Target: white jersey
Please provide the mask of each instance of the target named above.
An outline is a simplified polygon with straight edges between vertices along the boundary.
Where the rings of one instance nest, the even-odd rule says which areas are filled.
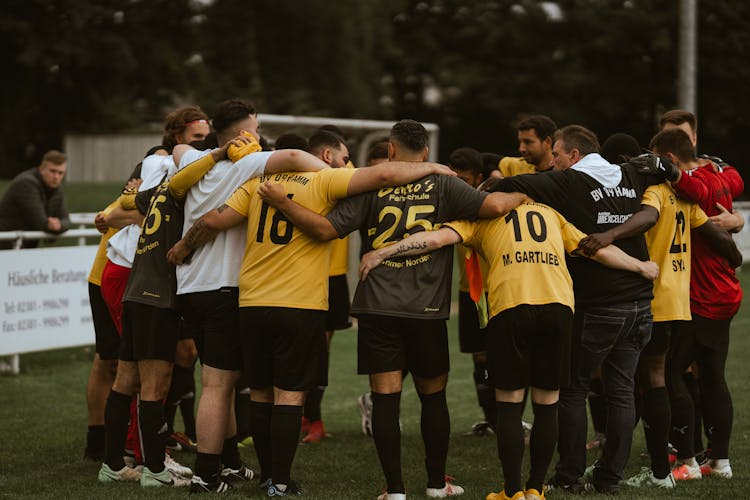
[[[136,224],[132,224],[124,227],[108,240],[107,256],[110,261],[122,267],[131,268],[134,259],[141,230],[141,226]],[[138,190],[145,191],[158,185],[165,173],[170,170],[175,170],[174,160],[172,156],[156,155],[149,155],[142,162],[141,178],[144,180]]]
[[[189,263],[177,266],[177,295],[182,294],[216,290],[225,287],[237,287],[246,241],[246,223],[219,233],[215,239],[195,251]],[[198,219],[206,213],[221,206],[237,188],[250,178],[259,176],[264,173],[267,160],[274,152],[257,152],[246,156],[235,163],[225,160],[219,162],[196,184],[188,191],[184,206],[184,219],[183,236]],[[182,157],[179,165],[180,169],[208,154],[210,151],[189,150]]]

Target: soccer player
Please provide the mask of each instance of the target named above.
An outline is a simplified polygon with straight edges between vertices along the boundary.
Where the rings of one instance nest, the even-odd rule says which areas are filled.
[[[701,405],[705,426],[709,431],[709,455],[703,469],[704,473],[725,478],[732,478],[732,470],[729,461],[729,445],[733,416],[732,400],[724,375],[729,343],[730,324],[741,303],[742,291],[733,267],[726,258],[713,250],[701,235],[693,234],[692,269],[690,294],[692,321],[673,331],[673,341],[667,369],[673,409],[672,426],[685,432],[673,432],[673,443],[677,449],[679,462],[694,466],[694,436],[695,418],[691,396],[681,375],[694,360],[698,368]],[[731,212],[733,199],[743,191],[744,183],[736,169],[725,164],[708,163],[701,166],[700,161],[686,151],[674,154],[687,167],[673,184],[679,196],[696,203],[710,216],[719,215],[719,205]]]
[[[246,240],[246,229],[239,226],[219,234],[216,239],[195,251],[188,264],[177,267],[177,307],[197,344],[202,365],[202,391],[197,414],[198,451],[191,491],[226,491],[231,483],[251,479],[253,473],[242,464],[237,449],[237,423],[234,412],[233,391],[242,367],[238,301],[238,281]],[[311,155],[299,150],[257,152],[260,148],[254,140],[244,147],[253,152],[233,163],[229,159],[219,160],[188,192],[185,200],[183,229],[186,233],[201,215],[220,206],[240,186],[249,179],[260,175],[292,170],[320,170],[327,166]],[[215,111],[212,121],[220,148],[243,133],[257,138],[258,120],[254,106],[239,100],[229,100],[221,103]],[[188,145],[179,145],[174,151],[175,160],[182,168],[208,155],[211,151],[199,151]]]
[[[586,445],[587,423],[585,402],[592,376],[598,367],[602,365],[607,401],[607,437],[602,458],[593,470],[593,485],[598,492],[616,492],[629,454],[635,417],[634,400],[634,375],[641,350],[650,339],[652,322],[650,302],[653,297],[651,282],[633,273],[607,268],[587,259],[571,259],[568,263],[573,280],[576,303],[573,330],[570,385],[561,389],[559,413],[560,433],[558,444],[560,459],[550,485],[566,489],[577,488],[586,467]],[[660,173],[660,178],[645,176],[635,165],[612,165],[600,156],[598,139],[592,131],[577,125],[570,125],[556,132],[553,150],[555,171],[540,175],[516,176],[500,180],[495,188],[506,192],[521,191],[537,201],[551,206],[582,231],[590,233],[601,232],[623,222],[639,209],[641,197],[648,185],[660,182],[666,173],[661,170],[664,166],[652,157],[645,157],[641,171]],[[617,246],[630,255],[641,260],[648,256],[643,235],[618,241]]]
[[[123,297],[122,328],[123,332],[117,374],[107,405],[107,458],[99,473],[100,482],[121,480],[122,447],[127,423],[125,411],[133,394],[140,389],[138,419],[144,462],[140,482],[143,487],[170,485],[179,486],[190,484],[165,466],[166,422],[163,401],[168,392],[179,334],[179,317],[175,310],[176,277],[174,267],[167,262],[166,252],[178,239],[182,231],[182,201],[188,189],[194,184],[219,160],[223,159],[230,144],[239,145],[248,139],[239,137],[193,163],[176,174],[174,164],[157,187],[136,196],[135,204],[139,211],[146,214],[132,269]]]
[[[647,446],[651,459],[651,466],[623,483],[631,487],[653,486],[673,489],[676,479],[686,479],[700,476],[698,464],[681,464],[671,473],[668,452],[669,433],[671,412],[665,379],[665,362],[671,334],[682,322],[691,320],[690,307],[691,234],[693,230],[727,259],[737,265],[741,264],[742,257],[729,233],[708,222],[708,218],[698,205],[679,198],[668,182],[648,187],[641,202],[642,209],[623,224],[600,234],[591,235],[580,244],[587,253],[620,238],[628,237],[645,232],[650,258],[659,264],[662,271],[654,284],[654,297],[652,304],[654,323],[651,339],[643,351],[638,366],[638,387],[642,400],[642,415]],[[667,157],[684,172],[688,165],[679,158],[695,159],[695,153],[687,135],[681,130],[662,131],[652,139],[649,148],[657,154]]]
[[[413,255],[463,242],[485,257],[489,266],[489,321],[486,332],[487,355],[497,410],[496,428],[498,449],[505,485],[501,493],[489,493],[487,500],[539,500],[543,498],[543,482],[557,442],[557,406],[560,384],[567,380],[573,312],[573,287],[565,262],[565,253],[574,253],[584,235],[559,214],[545,205],[528,203],[515,208],[505,217],[474,222],[454,221],[439,230],[419,232],[397,243],[374,250],[363,256],[360,271],[363,280],[381,262],[389,265],[391,257]],[[598,263],[638,273],[648,280],[658,275],[658,266],[652,262],[642,262],[629,256],[617,247],[607,246],[592,256]],[[525,488],[521,487],[521,468],[524,449],[522,418],[525,390],[530,387],[535,420],[530,436],[531,469]]]
[[[272,179],[284,199],[293,198],[316,213],[326,213],[342,198],[375,189],[404,184],[434,173],[453,174],[447,167],[432,163],[412,164],[401,162],[388,163],[365,169],[326,169],[316,173],[286,173],[250,180],[237,190],[225,204],[199,219],[170,253],[172,260],[179,263],[185,255],[209,241],[219,232],[247,221],[247,245],[240,275],[239,295],[244,364],[249,373],[252,402],[251,423],[254,445],[261,470],[261,479],[269,496],[280,496],[299,493],[299,487],[290,477],[300,431],[304,394],[318,384],[321,365],[325,356],[325,312],[328,306],[328,277],[330,245],[313,240],[297,229],[284,215],[262,200],[256,190],[261,183]]]
[[[476,305],[470,297],[468,280],[466,274],[466,261],[469,248],[458,244],[455,248],[458,266],[459,284],[459,313],[458,326],[460,351],[466,353],[471,353],[474,366],[473,378],[479,404],[484,414],[484,419],[474,424],[467,435],[483,436],[494,434],[495,420],[495,401],[487,367],[487,356],[485,347],[486,333],[480,322]],[[484,170],[481,153],[472,148],[458,148],[449,155],[449,165],[456,173],[459,178],[476,189],[488,176]],[[488,276],[488,266],[486,260],[480,256],[479,261],[482,276],[486,289],[486,280]]]
[[[452,251],[448,248],[414,259],[405,259],[377,269],[367,281],[358,284],[351,311],[359,320],[358,345],[358,373],[369,375],[373,406],[372,432],[387,484],[387,490],[380,499],[398,500],[405,497],[401,468],[399,411],[404,369],[411,372],[422,404],[421,430],[425,448],[428,478],[426,496],[439,498],[463,494],[463,488],[445,481],[445,466],[448,449],[450,426],[445,390],[449,367],[446,320],[449,315]],[[401,239],[407,232],[430,229],[436,224],[459,218],[493,217],[505,213],[516,206],[524,199],[523,195],[485,195],[459,179],[441,176],[428,176],[406,185],[365,194],[342,201],[327,217],[323,217],[288,199],[271,184],[264,186],[264,198],[278,208],[297,227],[323,241],[334,240],[359,228],[364,252]],[[414,120],[400,120],[391,129],[389,141],[389,164],[395,161],[422,162],[428,155],[428,135],[423,126]]]
[[[312,388],[306,396],[302,423],[303,444],[320,442],[327,436],[321,414],[321,405],[328,378],[331,341],[335,330],[347,329],[352,325],[349,317],[350,301],[346,274],[348,267],[348,238],[342,238],[331,243],[331,254],[329,274],[328,310],[326,316],[326,355],[321,368],[320,379],[317,386]],[[334,132],[322,128],[311,136],[308,142],[308,151],[332,168],[347,168],[350,162],[348,149],[342,137]]]
[[[552,168],[552,153],[553,139],[557,126],[553,120],[544,115],[532,115],[518,122],[517,129],[519,146],[518,150],[522,157],[505,157],[500,160],[498,168],[504,177],[508,177],[521,174],[547,171]]]

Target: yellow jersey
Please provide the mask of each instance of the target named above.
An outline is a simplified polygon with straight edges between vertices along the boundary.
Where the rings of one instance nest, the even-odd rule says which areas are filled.
[[[120,230],[118,229],[110,227],[101,237],[99,245],[92,266],[90,273],[87,281],[101,287],[101,279],[104,268],[108,259],[107,256],[107,244],[110,238]],[[116,207],[120,205],[120,197],[102,211],[106,214],[110,212]]]
[[[574,309],[574,298],[571,278],[566,265],[565,254],[574,251],[585,235],[556,211],[546,205],[535,203],[528,203],[519,206],[504,217],[474,221],[454,221],[446,224],[460,235],[464,244],[477,250],[488,262],[487,290],[489,297],[489,313],[490,319],[505,310],[522,304],[539,305],[555,303],[564,305]]]
[[[517,175],[532,173],[536,173],[536,169],[534,165],[528,162],[522,157],[503,157],[498,164],[498,168],[505,178]]]
[[[706,223],[708,217],[699,206],[678,198],[673,188],[667,182],[648,187],[642,198],[641,204],[653,207],[659,212],[659,218],[656,224],[645,233],[650,259],[659,265],[660,271],[658,278],[654,282],[652,306],[653,320],[657,322],[691,319],[690,302],[690,274],[691,254],[690,229],[698,227]]]
[[[227,205],[248,219],[247,242],[239,279],[239,302],[241,307],[280,307],[319,310],[328,310],[328,274],[330,265],[331,245],[327,242],[320,242],[309,237],[289,223],[282,213],[267,205],[257,194],[257,188],[262,182],[270,181],[283,184],[288,197],[316,213],[326,215],[339,199],[345,198],[350,181],[356,170],[352,169],[328,169],[316,172],[293,172],[267,175],[247,181],[226,201]]]

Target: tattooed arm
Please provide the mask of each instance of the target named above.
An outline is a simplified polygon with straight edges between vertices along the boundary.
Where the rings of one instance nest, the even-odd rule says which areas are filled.
[[[167,253],[167,259],[171,264],[178,265],[183,264],[188,256],[198,248],[213,240],[218,233],[244,222],[245,217],[224,203],[223,205],[218,208],[207,213],[194,223],[181,240],[176,243]]]
[[[462,240],[458,233],[449,227],[445,227],[435,231],[424,231],[413,234],[399,242],[371,251],[362,256],[359,271],[361,281],[365,280],[370,271],[379,265],[386,259],[396,256],[401,256],[418,255],[450,245],[461,242]]]

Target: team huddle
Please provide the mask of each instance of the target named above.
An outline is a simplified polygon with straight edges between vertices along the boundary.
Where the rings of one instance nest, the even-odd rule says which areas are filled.
[[[502,157],[462,147],[451,153],[447,166],[429,162],[426,129],[413,119],[396,122],[387,141],[372,148],[365,168],[352,168],[345,140],[338,130],[323,127],[307,140],[289,133],[277,138],[273,151],[261,145],[255,108],[239,100],[221,102],[211,121],[198,107],[185,107],[167,116],[163,143],[148,152],[119,198],[97,216],[97,226],[104,234],[89,279],[97,352],[88,386],[89,428],[86,456],[102,460],[99,482],[139,481],[142,486],[189,486],[192,492],[226,492],[256,477],[268,497],[303,494],[291,475],[297,444],[326,438],[319,407],[328,378],[329,349],[334,330],[350,327],[349,313],[358,319],[357,372],[369,377],[371,391],[359,398],[363,431],[372,435],[387,485],[379,500],[405,499],[401,459],[400,398],[405,377],[410,373],[420,400],[428,498],[442,498],[465,493],[445,475],[451,422],[445,394],[449,369],[448,337],[454,246],[459,268],[459,336],[461,351],[472,354],[477,397],[484,416],[469,433],[496,436],[504,484],[486,499],[538,500],[549,490],[616,492],[622,487],[675,487],[675,480],[698,479],[706,473],[730,479],[729,448],[733,408],[724,376],[731,320],[739,308],[741,290],[734,270],[743,260],[729,233],[740,230],[745,219],[732,211],[732,201],[744,188],[738,172],[717,158],[696,156],[696,117],[679,109],[665,114],[646,154],[632,137],[616,133],[600,147],[596,134],[579,125],[558,128],[547,116],[533,115],[518,123],[519,158]],[[202,365],[202,390],[192,429],[173,434],[174,413],[195,392],[192,367],[197,355]],[[652,465],[633,478],[624,478],[638,408]],[[350,307],[346,278],[346,236],[355,231],[362,237],[360,278]],[[590,399],[602,457],[587,468],[587,396],[596,389],[603,397]],[[238,443],[246,434],[251,437],[260,469],[254,474],[239,458]],[[165,450],[181,443],[197,452],[193,470],[176,463]],[[523,484],[524,432],[529,430],[531,468]],[[533,425],[521,421],[528,396],[534,412]],[[552,477],[546,477],[556,449],[559,455]],[[704,452],[701,417],[709,439]],[[249,398],[241,409],[240,394]]]

